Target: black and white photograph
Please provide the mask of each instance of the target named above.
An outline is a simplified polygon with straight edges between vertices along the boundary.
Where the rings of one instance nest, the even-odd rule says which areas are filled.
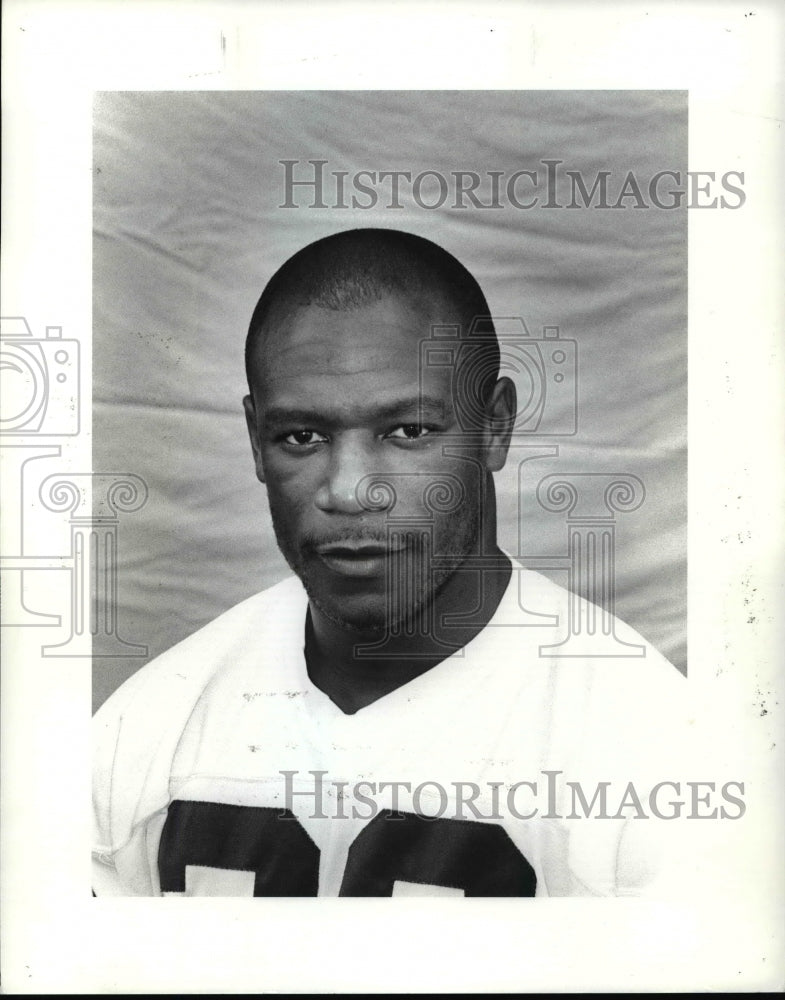
[[[685,93],[488,92],[97,94],[94,152],[94,467],[131,469],[148,499],[118,546],[117,606],[106,615],[128,634],[94,641],[94,693],[135,671],[97,717],[95,891],[148,894],[288,895],[395,895],[404,891],[494,896],[587,895],[637,891],[656,868],[648,843],[638,858],[633,817],[674,813],[672,777],[686,664],[686,321],[687,105]],[[139,670],[136,633],[168,654]],[[745,197],[735,174],[718,182],[730,207]],[[738,787],[723,788],[724,806],[738,813]],[[604,139],[613,128],[611,162]]]
[[[20,892],[23,869],[3,866],[18,991],[168,992],[638,990],[773,988],[783,977],[773,918],[783,873],[775,848],[782,833],[781,662],[774,650],[777,534],[760,534],[780,482],[748,427],[756,367],[743,345],[759,338],[761,420],[775,425],[776,307],[750,238],[768,188],[752,169],[763,152],[736,100],[771,101],[765,72],[752,90],[750,52],[767,50],[751,13],[719,5],[704,16],[708,68],[735,43],[740,54],[729,80],[637,72],[630,53],[673,22],[645,23],[642,7],[615,36],[616,72],[544,72],[544,59],[559,50],[556,22],[456,12],[456,52],[499,57],[510,73],[396,72],[337,69],[352,8],[330,5],[322,36],[299,4],[289,21],[275,5],[260,5],[255,19],[193,4],[190,35],[163,4],[154,54],[168,70],[143,76],[122,47],[122,16],[104,22],[119,63],[104,54],[80,95],[73,200],[49,190],[39,207],[62,206],[49,244],[14,249],[2,318],[3,632],[16,741],[24,705],[37,696],[47,705],[30,767],[57,811],[77,792],[55,879],[58,912],[72,900],[95,945],[56,944],[46,972],[26,948],[35,935]],[[41,59],[55,20],[19,2],[14,15]],[[64,263],[42,300],[29,305],[35,259],[51,271],[56,248]],[[13,857],[24,813],[14,781],[3,821]],[[382,939],[407,959],[388,975],[369,943]],[[759,322],[738,330],[730,274]],[[331,944],[349,937],[363,957],[332,967]],[[273,38],[298,40],[322,66],[304,66]],[[747,156],[723,140],[722,114],[737,123]],[[155,14],[125,21],[141,48]],[[294,961],[301,936],[318,943],[309,962]],[[147,962],[117,957],[124,934]],[[415,52],[439,20],[429,6]],[[478,954],[443,968],[472,939]],[[777,238],[766,220],[756,230],[772,250]],[[358,40],[383,22],[361,16]],[[755,43],[722,36],[757,29]],[[22,102],[5,116],[20,129]],[[482,955],[506,957],[485,973]],[[737,900],[732,919],[716,909]]]

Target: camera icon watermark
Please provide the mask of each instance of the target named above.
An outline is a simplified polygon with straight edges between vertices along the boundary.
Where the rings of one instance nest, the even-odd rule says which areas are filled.
[[[2,597],[0,628],[61,627],[63,608],[70,607],[69,635],[65,640],[40,646],[42,657],[147,656],[147,646],[124,641],[118,634],[119,516],[139,509],[147,502],[147,485],[140,477],[125,473],[72,472],[66,469],[46,475],[39,466],[77,448],[80,442],[50,440],[62,437],[76,438],[80,433],[80,348],[78,340],[62,338],[62,326],[46,326],[44,338],[36,338],[24,316],[0,318],[0,374],[3,382],[0,403],[0,456],[4,483],[4,536],[0,567]],[[49,522],[40,516],[43,511],[70,514],[70,547],[57,545],[50,536]],[[62,603],[56,606],[56,612],[37,610],[42,594],[48,600],[61,589]],[[41,589],[38,585],[42,574],[48,574],[51,586]],[[68,586],[57,587],[57,577]]]
[[[79,393],[79,344],[77,340],[62,338],[62,327],[52,326],[46,327],[44,339],[35,337],[24,317],[5,317],[0,320],[0,375],[2,379],[2,403],[0,407],[0,434],[19,436],[71,436],[79,434],[80,422]]]
[[[447,368],[451,370],[452,405],[462,433],[478,432],[482,427],[485,417],[485,391],[497,374],[510,378],[516,387],[518,397],[512,435],[571,436],[577,433],[578,422],[577,367],[578,352],[576,340],[561,337],[559,326],[544,326],[541,336],[532,336],[522,317],[475,317],[465,335],[458,324],[432,325],[430,338],[420,343],[420,392],[425,397],[429,371]]]

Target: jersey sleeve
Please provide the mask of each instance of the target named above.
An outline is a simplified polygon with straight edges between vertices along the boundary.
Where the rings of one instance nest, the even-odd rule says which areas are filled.
[[[93,835],[94,890],[97,895],[138,894],[138,878],[130,879],[120,873],[124,870],[145,873],[148,869],[142,833],[150,818],[165,809],[168,801],[171,764],[184,728],[211,675],[212,664],[191,659],[186,667],[180,655],[164,654],[126,682],[97,712],[93,720]],[[127,860],[133,854],[138,864],[129,867]]]

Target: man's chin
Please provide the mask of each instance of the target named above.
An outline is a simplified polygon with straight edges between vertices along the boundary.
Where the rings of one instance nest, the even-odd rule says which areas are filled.
[[[330,602],[322,599],[309,590],[309,597],[311,602],[320,613],[331,622],[341,628],[351,632],[376,637],[383,635],[392,629],[396,623],[392,620],[387,608],[362,607],[354,608],[342,607],[338,608]]]
[[[410,636],[422,630],[430,634],[425,610],[452,575],[451,571],[442,566],[438,572],[432,572],[430,581],[432,588],[413,588],[407,592],[390,593],[383,578],[370,580],[338,577],[325,574],[320,563],[312,567],[304,560],[290,563],[303,584],[313,608],[333,624],[352,633],[365,635],[370,639],[376,640],[392,632],[403,631]]]

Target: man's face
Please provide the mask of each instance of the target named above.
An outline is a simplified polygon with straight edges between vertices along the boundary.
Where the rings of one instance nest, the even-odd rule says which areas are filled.
[[[487,469],[487,448],[480,439],[462,440],[453,407],[450,367],[420,368],[420,343],[429,337],[432,324],[445,322],[444,304],[437,298],[418,300],[394,296],[345,312],[304,305],[272,323],[253,363],[253,398],[245,401],[259,479],[266,483],[276,539],[289,565],[302,581],[312,602],[336,624],[371,632],[405,620],[425,604],[468,555],[478,550],[483,485]]]

